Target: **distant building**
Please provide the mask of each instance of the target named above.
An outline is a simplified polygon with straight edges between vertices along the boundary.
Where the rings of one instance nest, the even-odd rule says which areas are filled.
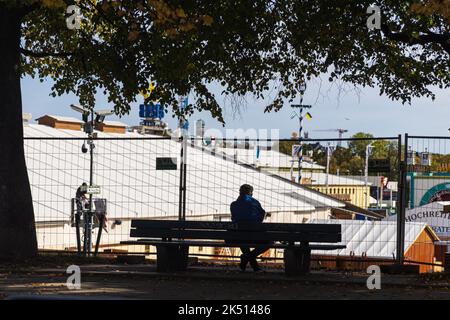
[[[57,116],[53,115],[45,115],[35,120],[37,121],[39,125],[42,125],[57,129],[63,129],[70,130],[81,131],[83,123],[83,121],[70,117]]]
[[[367,187],[365,183],[359,180],[347,178],[346,176],[339,176],[331,174],[327,174],[322,172],[313,172],[311,173],[304,173],[304,184],[322,193],[330,195],[342,201],[350,202],[354,205],[362,208],[366,208],[366,197],[368,205],[376,204],[376,200],[370,197],[370,183]],[[291,179],[291,174],[288,172],[277,172],[277,174],[287,179]]]
[[[136,126],[132,126],[130,129],[131,131],[136,132],[140,134],[147,135],[166,136],[170,135],[170,130],[168,127],[167,123],[159,119],[143,119],[140,124],[141,125]]]
[[[363,181],[345,176],[334,175],[325,173],[326,167],[310,161],[306,159],[302,164],[302,184],[319,191],[324,194],[330,195],[342,201],[348,202],[361,208],[366,208],[371,205],[375,205],[377,202],[374,198],[370,196],[370,190],[371,182],[366,186]],[[229,144],[226,148],[222,147],[216,147],[215,152],[219,154],[225,154],[236,159],[241,162],[249,164],[262,171],[266,171],[271,174],[275,174],[287,180],[294,181],[297,174],[298,161],[293,159],[292,156],[267,148],[260,148],[260,151],[254,146],[248,146],[234,147]]]
[[[229,141],[227,147],[216,147],[215,150],[218,154],[223,153],[228,156],[235,157],[238,161],[252,165],[262,170],[266,169],[272,171],[275,167],[277,170],[289,172],[289,171],[293,165],[295,170],[298,162],[292,159],[292,156],[287,155],[271,148],[272,147],[262,147],[258,148],[253,145],[245,145],[239,144],[234,147]],[[306,161],[302,163],[302,169],[306,172],[325,172],[325,167],[315,163]]]
[[[95,129],[102,132],[108,133],[112,133],[125,134],[126,132],[126,128],[127,128],[126,124],[116,121],[105,121],[101,123],[97,123]]]

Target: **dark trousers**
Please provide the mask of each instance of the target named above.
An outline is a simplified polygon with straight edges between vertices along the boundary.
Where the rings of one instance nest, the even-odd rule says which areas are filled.
[[[256,261],[256,259],[257,257],[265,252],[270,249],[270,246],[268,245],[259,245],[252,250],[251,251],[249,247],[240,247],[245,259],[246,259],[249,261]]]

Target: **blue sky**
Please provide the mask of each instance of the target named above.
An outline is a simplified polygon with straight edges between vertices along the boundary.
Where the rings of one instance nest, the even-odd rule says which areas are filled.
[[[399,134],[408,133],[418,135],[449,135],[450,121],[450,90],[436,90],[436,101],[426,98],[414,99],[411,105],[403,105],[399,102],[392,101],[386,97],[380,96],[378,88],[359,88],[358,94],[355,90],[339,91],[336,85],[330,85],[325,79],[322,84],[317,80],[309,83],[304,99],[304,103],[314,105],[310,112],[314,118],[310,121],[305,120],[305,130],[310,132],[310,138],[337,138],[337,132],[314,132],[313,130],[333,129],[338,128],[348,129],[347,137],[357,132],[369,132],[377,136],[395,136]],[[250,96],[246,98],[246,103],[241,108],[240,115],[234,112],[229,101],[225,101],[219,94],[221,88],[211,87],[225,112],[226,128],[235,129],[239,128],[270,129],[280,129],[280,137],[285,138],[289,137],[293,131],[298,131],[298,119],[289,119],[292,111],[288,103],[280,112],[264,113],[264,107],[267,101],[257,100]],[[38,80],[27,77],[22,80],[23,111],[32,113],[34,119],[45,114],[52,114],[78,117],[79,115],[68,107],[72,103],[77,103],[78,99],[73,95],[66,95],[55,98],[49,96],[51,85],[50,81],[42,83]],[[110,120],[119,120],[130,125],[139,124],[138,107],[140,101],[132,106],[130,114],[121,118],[111,116]],[[202,112],[191,117],[190,121],[191,125],[199,118],[205,120],[207,128],[223,128],[218,122],[210,117],[208,113]],[[104,96],[98,94],[97,103],[99,109],[109,108]],[[171,128],[175,128],[177,121],[167,114],[167,121]]]

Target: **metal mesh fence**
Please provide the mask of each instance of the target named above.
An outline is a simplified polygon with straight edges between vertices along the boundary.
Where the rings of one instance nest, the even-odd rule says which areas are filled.
[[[107,219],[105,231],[102,235],[101,243],[104,248],[118,246],[121,241],[129,238],[130,222],[132,218],[152,218],[177,219],[179,211],[179,170],[156,170],[156,158],[175,158],[179,161],[180,148],[178,142],[164,138],[141,138],[137,139],[127,138],[114,139],[107,138],[95,140],[93,168],[94,184],[100,186],[101,194],[92,196],[96,199],[106,199]],[[87,142],[81,138],[25,138],[26,159],[32,192],[37,230],[39,249],[76,250],[76,237],[73,218],[74,209],[73,199],[78,187],[84,182],[89,183],[90,171],[90,155],[81,151],[82,145]]]
[[[93,175],[95,185],[99,185],[101,193],[93,199],[106,199],[107,220],[100,244],[100,252],[153,252],[153,247],[120,245],[120,241],[129,240],[131,219],[154,219],[227,221],[231,220],[230,205],[239,195],[239,187],[245,183],[254,187],[253,195],[261,204],[267,213],[265,222],[293,223],[337,223],[342,225],[342,242],[347,248],[333,251],[313,252],[318,267],[349,268],[359,269],[373,261],[392,262],[398,255],[397,213],[401,208],[401,187],[398,183],[400,175],[399,167],[402,150],[410,147],[417,152],[426,148],[433,158],[446,152],[444,143],[413,143],[410,137],[408,147],[401,145],[400,137],[348,139],[308,139],[302,141],[302,160],[299,171],[298,141],[261,139],[212,139],[190,138],[186,140],[169,138],[152,138],[143,136],[139,138],[100,138],[95,140]],[[76,250],[76,236],[73,217],[75,208],[72,200],[78,187],[89,180],[89,154],[81,152],[81,147],[86,142],[84,138],[25,138],[25,150],[34,204],[39,249]],[[434,247],[433,229],[429,230],[425,224],[415,223],[405,224],[404,242],[405,260],[437,264],[437,251]],[[240,255],[239,249],[197,247],[190,250],[195,254],[220,256],[226,259]],[[429,179],[420,186],[408,165],[408,185],[411,189],[411,176],[416,181],[413,192],[409,189],[407,212],[415,206],[420,193],[430,186]],[[271,250],[265,253],[266,258],[282,258],[282,251]],[[422,271],[429,271],[435,267],[428,264]],[[99,230],[98,224],[93,235],[94,240]],[[182,163],[183,147],[185,158]]]
[[[289,223],[338,223],[342,225],[342,244],[347,245],[347,249],[322,252],[314,252],[317,258],[330,259],[334,261],[331,265],[326,263],[321,266],[336,266],[336,257],[358,261],[372,259],[392,262],[396,258],[397,230],[396,221],[383,221],[397,212],[398,176],[400,141],[396,138],[365,138],[349,140],[342,139],[318,140],[309,139],[302,142],[303,156],[299,171],[298,141],[288,140],[240,139],[208,141],[201,139],[189,139],[190,146],[187,159],[186,200],[186,219],[197,219],[195,205],[201,203],[202,219],[230,221],[230,203],[238,197],[239,186],[244,183],[254,186],[253,196],[259,200],[267,213],[266,222]],[[239,255],[239,249],[210,249],[211,253]],[[282,251],[272,250],[266,253],[266,257],[282,257]]]
[[[407,162],[407,186],[405,194],[406,200],[405,222],[421,225],[427,224],[427,232],[417,241],[420,245],[416,250],[415,254],[421,261],[438,264],[443,264],[445,257],[445,252],[449,250],[450,230],[450,137],[438,137],[406,136],[405,151]],[[409,258],[410,252],[405,252],[405,259]],[[430,256],[435,257],[430,260]],[[430,242],[434,241],[434,245]]]

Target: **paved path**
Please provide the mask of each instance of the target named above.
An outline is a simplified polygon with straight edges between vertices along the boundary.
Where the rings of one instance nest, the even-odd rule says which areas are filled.
[[[14,273],[8,273],[0,270],[0,298],[8,298],[26,295],[66,295],[89,298],[158,299],[276,299],[420,299],[450,299],[449,280],[444,280],[428,284],[416,276],[402,276],[382,275],[382,290],[368,290],[366,286],[367,274],[348,274],[329,272],[314,272],[310,275],[294,278],[288,278],[278,269],[263,274],[241,273],[234,267],[193,267],[188,272],[171,275],[162,275],[155,272],[153,265],[132,266],[120,265],[82,265],[82,290],[67,290],[65,267],[53,268],[32,268]]]

